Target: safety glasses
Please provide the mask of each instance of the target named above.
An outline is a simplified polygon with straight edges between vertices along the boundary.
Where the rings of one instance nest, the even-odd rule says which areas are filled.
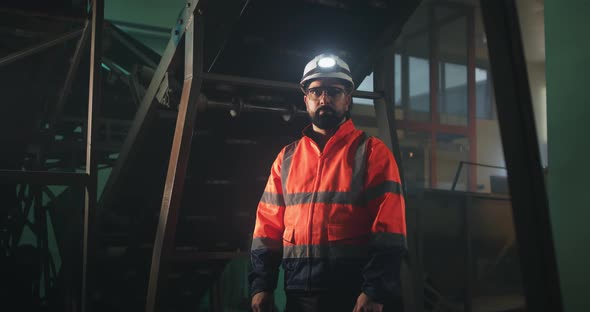
[[[315,87],[307,89],[307,96],[312,100],[318,100],[322,95],[325,91],[326,96],[331,98],[333,99],[337,98],[341,96],[345,93],[345,90],[341,88],[332,86],[323,86],[321,87]]]

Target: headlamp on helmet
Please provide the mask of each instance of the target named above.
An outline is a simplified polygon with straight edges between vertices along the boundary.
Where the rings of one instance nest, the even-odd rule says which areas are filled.
[[[333,57],[329,56],[326,56],[319,59],[317,63],[320,68],[324,68],[324,69],[333,67],[336,65],[336,61]]]
[[[347,63],[337,56],[330,54],[320,54],[310,61],[305,67],[300,84],[301,90],[305,93],[307,87],[311,81],[324,78],[330,78],[342,80],[354,90],[354,83]]]

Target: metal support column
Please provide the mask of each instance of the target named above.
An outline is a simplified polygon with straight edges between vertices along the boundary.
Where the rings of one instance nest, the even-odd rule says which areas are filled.
[[[391,50],[380,59],[373,69],[374,73],[373,89],[383,93],[382,97],[373,100],[375,108],[375,114],[377,117],[377,127],[383,141],[391,151],[395,157],[402,177],[402,185],[405,185],[401,173],[403,169],[401,165],[401,156],[395,123],[395,113],[393,92],[394,88],[394,83],[393,79],[394,71],[394,52]]]
[[[397,132],[395,112],[395,51],[391,48],[386,51],[374,68],[374,89],[378,92],[383,92],[383,97],[374,100],[375,111],[377,118],[377,122],[379,131],[386,144],[392,152],[396,160],[400,176],[402,196],[406,197],[407,193],[401,153]],[[415,236],[411,237],[408,236],[409,260],[409,265],[404,267],[411,271],[411,274],[406,276],[411,279],[411,284],[415,286],[410,291],[412,298],[404,298],[404,307],[406,311],[422,312],[423,301],[422,273],[418,263]],[[408,280],[402,280],[402,283],[408,283]],[[421,290],[416,291],[417,287]]]
[[[429,74],[430,80],[429,84],[430,104],[430,122],[432,125],[438,125],[439,123],[438,103],[439,87],[439,76],[438,35],[438,28],[436,28],[435,23],[436,16],[434,6],[429,6],[429,22],[428,41],[430,57],[429,58]],[[436,188],[437,186],[437,134],[436,127],[437,126],[432,126],[430,130],[430,188]]]
[[[104,0],[94,0],[92,3],[92,24],[90,58],[90,72],[89,83],[88,106],[87,138],[86,147],[86,172],[88,178],[85,190],[84,227],[83,247],[81,308],[82,312],[90,311],[89,302],[91,296],[93,277],[92,279],[93,272],[89,268],[93,267],[91,262],[93,258],[93,252],[95,249],[94,238],[97,197],[97,161],[93,144],[93,140],[97,131],[96,123],[100,111],[101,97],[101,68],[102,46],[102,37],[104,18]]]
[[[44,290],[44,295],[38,297],[47,300],[51,284],[49,257],[48,241],[47,220],[46,207],[43,206],[42,197],[43,199],[41,185],[35,185],[30,187],[34,201],[34,212],[35,220],[33,229],[36,237],[37,244],[37,248],[39,252],[39,264],[41,275],[41,279],[39,284],[39,288]]]
[[[67,73],[66,78],[58,99],[55,109],[50,116],[48,121],[50,129],[54,129],[54,126],[61,114],[66,101],[70,93],[73,82],[80,62],[81,56],[87,41],[90,28],[88,20],[85,23],[81,36],[77,43],[74,53],[71,60],[70,66]]]
[[[473,264],[472,245],[470,217],[472,205],[472,195],[468,195],[464,198],[460,199],[460,203],[462,215],[462,229],[465,249],[463,254],[465,263],[464,280],[464,297],[463,312],[473,312],[473,279],[472,275],[473,269]]]
[[[179,209],[181,205],[184,183],[190,152],[193,131],[202,80],[203,52],[203,23],[200,15],[189,12],[185,19],[187,21],[185,33],[184,83],[178,111],[176,126],[167,174],[152,258],[146,306],[146,312],[160,311],[162,295],[164,291],[169,263],[174,251],[175,235]],[[187,5],[192,5],[191,1]]]
[[[514,0],[481,0],[481,7],[487,40],[498,113],[499,124],[508,174],[509,187],[512,201],[512,208],[526,298],[527,311],[547,311],[558,312],[563,311],[559,278],[553,241],[551,222],[539,150],[525,60],[516,6]]]
[[[475,62],[476,57],[475,30],[475,26],[474,9],[466,10],[467,26],[466,24],[467,60],[467,77],[468,113],[468,120],[469,160],[472,162],[477,162],[477,136],[476,101],[476,80],[475,73],[476,69]],[[470,167],[468,173],[468,183],[466,189],[473,192],[477,191],[477,167]]]
[[[402,184],[402,193],[405,197],[406,190],[404,178],[401,154],[397,133],[394,102],[394,69],[395,55],[393,50],[389,50],[379,61],[374,68],[374,90],[379,93],[383,93],[383,96],[374,100],[375,113],[377,117],[377,124],[379,132],[387,146],[389,147],[393,154],[397,163]]]

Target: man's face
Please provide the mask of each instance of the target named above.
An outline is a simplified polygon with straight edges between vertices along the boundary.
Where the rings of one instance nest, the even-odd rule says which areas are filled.
[[[314,125],[321,129],[327,130],[336,128],[343,120],[350,107],[351,99],[351,95],[347,93],[345,86],[338,79],[320,79],[312,81],[308,87],[304,100],[306,104],[307,111]]]

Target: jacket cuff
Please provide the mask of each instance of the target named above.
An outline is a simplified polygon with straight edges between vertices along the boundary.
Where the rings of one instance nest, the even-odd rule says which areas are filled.
[[[375,288],[375,287],[364,285],[362,288],[363,293],[364,293],[373,301],[380,304],[384,304],[387,299],[387,295],[386,293]]]
[[[267,291],[268,292],[274,292],[274,291],[276,287],[272,287],[262,280],[258,280],[253,282],[250,289],[250,297],[252,297],[256,294],[258,293]]]

